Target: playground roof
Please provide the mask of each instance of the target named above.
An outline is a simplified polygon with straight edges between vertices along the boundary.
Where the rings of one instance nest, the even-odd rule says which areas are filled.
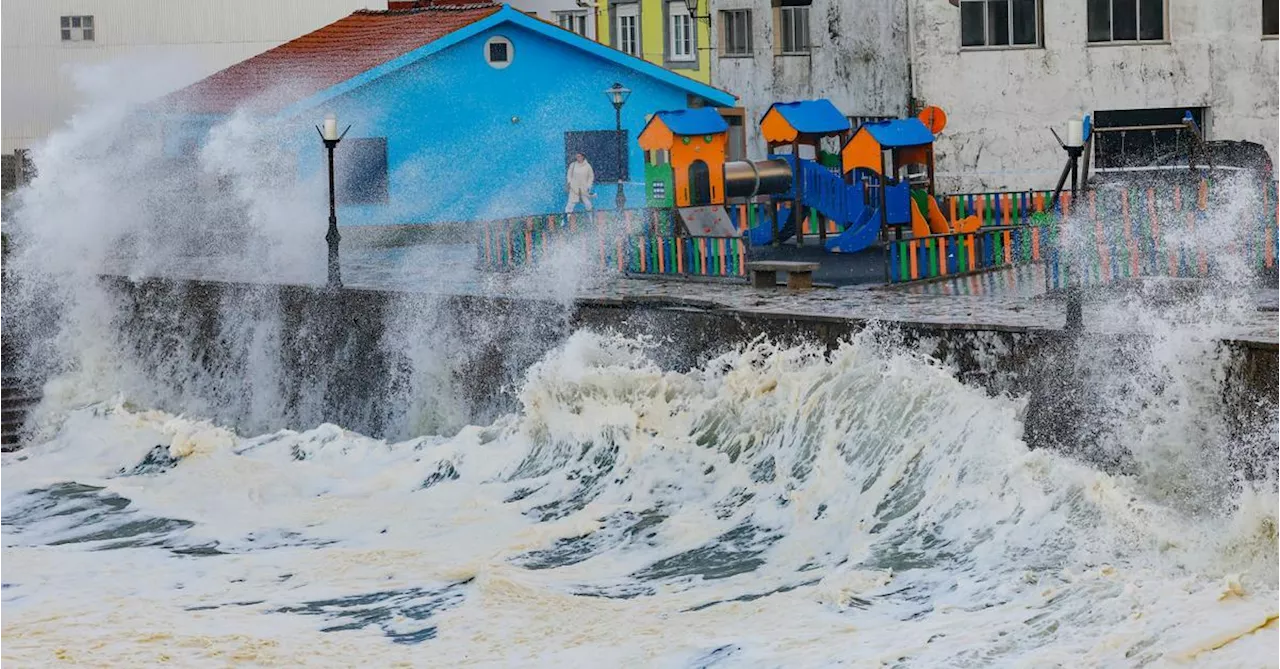
[[[774,103],[763,116],[767,118],[770,113],[776,111],[795,132],[801,134],[824,135],[835,134],[849,130],[851,126],[848,119],[827,99],[778,103]]]
[[[653,115],[662,121],[674,136],[694,136],[720,133],[728,130],[728,125],[724,118],[713,108],[699,108],[671,111],[658,111]]]
[[[883,147],[892,148],[916,146],[930,144],[935,140],[933,133],[917,118],[897,119],[865,124],[861,126]]]

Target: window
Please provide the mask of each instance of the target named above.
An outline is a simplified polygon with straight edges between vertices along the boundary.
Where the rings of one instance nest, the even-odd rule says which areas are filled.
[[[582,152],[592,166],[597,184],[610,183],[628,179],[628,164],[630,143],[627,132],[624,128],[619,138],[619,133],[613,130],[599,131],[571,131],[565,133],[565,166],[574,159],[574,154]]]
[[[683,0],[677,0],[667,3],[668,19],[668,36],[667,59],[673,61],[696,61],[695,41],[693,30],[693,21]]]
[[[751,10],[741,9],[743,10],[726,10],[720,12],[722,28],[723,42],[721,56],[752,56],[751,19]]]
[[[495,36],[488,39],[485,44],[485,54],[486,62],[491,66],[497,69],[504,69],[510,65],[514,55],[513,46],[510,40],[504,37],[499,36]]]
[[[777,20],[778,34],[777,39],[781,54],[806,54],[810,52],[809,27],[809,11],[808,0],[804,0],[805,4],[782,0],[778,13]]]
[[[388,200],[387,138],[356,138],[344,140],[334,151],[335,165],[335,196],[339,204],[385,204]]]
[[[94,16],[62,16],[60,20],[61,40],[65,42],[95,41]]]
[[[1088,0],[1088,41],[1092,43],[1107,42],[1159,41],[1165,40],[1165,0]]]
[[[731,161],[740,161],[747,160],[745,117],[740,108],[731,110],[723,110],[722,114],[729,127],[726,160]]]
[[[639,25],[639,3],[615,4],[614,47],[626,53],[636,56],[640,56]]]
[[[583,36],[588,36],[587,29],[587,15],[585,11],[565,11],[556,13],[557,22],[560,27]]]
[[[1040,0],[962,0],[961,5],[961,47],[991,47],[1040,46]]]
[[[1280,0],[1262,0],[1262,22],[1263,26],[1262,33],[1265,36],[1276,37],[1280,32]]]
[[[1094,165],[1098,168],[1114,168],[1179,165],[1186,166],[1191,155],[1192,139],[1182,125],[1183,116],[1189,111],[1203,133],[1206,109],[1202,107],[1180,108],[1098,111],[1093,114],[1094,138]]]

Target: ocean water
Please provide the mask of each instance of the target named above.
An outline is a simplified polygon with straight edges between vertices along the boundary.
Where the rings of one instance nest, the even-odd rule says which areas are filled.
[[[833,352],[756,342],[681,374],[652,363],[650,342],[580,330],[527,371],[518,395],[520,408],[490,424],[390,444],[335,427],[244,436],[200,420],[104,401],[71,408],[50,439],[3,458],[3,661],[14,666],[87,665],[444,666],[477,665],[713,667],[1277,666],[1277,499],[1274,482],[1230,482],[1205,503],[1161,494],[1181,483],[1176,463],[1113,476],[1065,455],[1029,450],[1021,439],[1020,401],[965,386],[938,364],[867,332]]]

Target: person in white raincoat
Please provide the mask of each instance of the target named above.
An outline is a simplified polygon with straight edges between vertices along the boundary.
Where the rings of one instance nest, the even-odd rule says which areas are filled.
[[[594,185],[594,170],[583,153],[579,152],[575,154],[575,160],[569,163],[566,176],[566,188],[568,192],[568,201],[565,208],[565,213],[571,213],[577,203],[581,201],[586,210],[590,212],[593,208],[591,191]]]

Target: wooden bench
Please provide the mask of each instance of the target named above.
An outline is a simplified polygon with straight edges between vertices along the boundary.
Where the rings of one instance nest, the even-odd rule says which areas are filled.
[[[818,269],[820,263],[812,262],[774,261],[755,261],[746,263],[746,269],[752,273],[752,285],[756,288],[774,288],[777,284],[777,272],[787,272],[787,288],[803,290],[812,288],[813,284],[812,277],[813,272]]]

